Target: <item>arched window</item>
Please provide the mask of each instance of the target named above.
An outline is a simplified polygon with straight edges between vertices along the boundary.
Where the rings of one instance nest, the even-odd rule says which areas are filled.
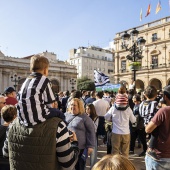
[[[149,84],[153,86],[156,86],[154,87],[158,90],[162,90],[162,84],[160,80],[155,78],[156,79],[152,79]]]

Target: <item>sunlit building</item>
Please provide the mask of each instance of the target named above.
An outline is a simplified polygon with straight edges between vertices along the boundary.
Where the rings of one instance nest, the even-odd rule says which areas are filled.
[[[139,33],[138,37],[142,37],[146,40],[145,47],[143,47],[143,52],[142,54],[143,58],[139,61],[141,62],[141,66],[140,70],[136,72],[136,89],[141,90],[143,90],[148,85],[153,85],[159,90],[170,83],[170,17],[166,17],[140,26],[135,27],[139,32]],[[114,37],[115,49],[115,67],[114,74],[115,80],[117,83],[121,83],[126,84],[127,88],[133,79],[133,71],[129,71],[129,62],[125,56],[129,55],[129,51],[127,51],[123,48],[122,47],[122,43],[121,36],[123,35],[124,31],[118,33],[117,33],[115,39]],[[128,29],[130,30],[125,30],[125,31],[130,32],[133,28]],[[128,45],[131,46],[131,44]]]
[[[15,86],[16,84],[16,90],[18,91],[26,78],[30,73],[30,59],[33,55],[28,56],[23,58],[18,58],[5,56],[1,51],[0,53],[0,93],[3,93],[5,88],[9,86]],[[47,77],[51,80],[53,91],[56,93],[60,91],[68,90],[72,90],[73,86],[70,83],[70,79],[75,79],[76,81],[77,75],[77,71],[75,66],[73,66],[66,62],[58,60],[56,54],[47,51],[40,54],[48,58],[50,62],[49,72],[49,76]],[[11,75],[13,78],[12,80],[15,80],[15,76],[13,75],[16,75],[16,81],[11,82]],[[74,89],[75,87],[76,89],[76,83],[75,85]]]
[[[99,47],[93,46],[89,46],[91,47],[80,47],[77,49],[71,49],[69,54],[69,58],[68,62],[72,65],[75,65],[77,68],[77,76],[78,78],[85,77],[85,76],[91,79],[92,80],[94,80],[94,70],[97,70],[109,76],[111,84],[112,83],[114,83],[113,75],[114,69],[114,65],[113,54],[112,49],[104,49]]]

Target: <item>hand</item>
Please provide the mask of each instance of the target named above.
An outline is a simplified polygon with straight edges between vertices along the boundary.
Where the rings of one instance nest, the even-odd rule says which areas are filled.
[[[75,132],[72,131],[72,136],[70,136],[70,142],[75,141],[77,141],[77,137],[75,133]]]
[[[88,148],[88,155],[92,155],[90,154],[92,153],[94,149],[92,148]]]

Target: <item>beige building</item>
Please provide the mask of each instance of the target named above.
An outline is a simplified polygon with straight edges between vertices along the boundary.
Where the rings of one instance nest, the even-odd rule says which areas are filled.
[[[9,86],[14,86],[16,83],[17,87],[16,88],[18,92],[18,90],[26,78],[30,73],[29,68],[30,63],[30,59],[32,55],[27,57],[21,58],[17,58],[5,56],[1,51],[0,53],[0,93],[3,93],[5,88]],[[57,60],[56,54],[52,53],[45,51],[47,52],[40,53],[43,55],[48,58],[50,62],[49,75],[48,77],[51,81],[54,92],[57,92],[67,90],[72,90],[72,86],[70,83],[70,79],[77,79],[77,72],[76,67],[69,64],[69,63]],[[19,82],[15,82],[17,83],[11,81],[11,76],[13,76],[13,78],[15,74],[17,75],[16,80]],[[74,87],[75,89],[76,87],[76,83]],[[18,77],[20,77],[19,81]]]
[[[109,50],[94,46],[89,46],[91,47],[80,47],[77,49],[71,49],[69,54],[69,58],[68,62],[72,65],[75,65],[77,68],[77,77],[79,78],[84,77],[86,76],[92,80],[94,80],[94,70],[96,70],[100,71],[110,77],[110,81],[112,84],[114,80],[113,78],[114,66],[113,57],[113,53]]]
[[[142,37],[146,40],[145,47],[146,48],[143,48],[142,56],[144,56],[141,60],[141,68],[140,70],[136,72],[136,87],[137,89],[141,89],[143,90],[148,85],[153,85],[159,90],[170,83],[170,17],[166,17],[156,21],[152,22],[136,27],[136,28],[139,32],[139,33],[138,37]],[[130,71],[128,66],[129,62],[126,58],[126,57],[130,52],[123,49],[121,45],[122,43],[121,36],[122,36],[124,32],[120,32],[116,34],[116,38],[114,39],[115,47],[115,70],[114,76],[117,83],[121,82],[125,84],[126,84],[127,88],[133,79],[133,71]],[[133,28],[126,30],[129,34]]]

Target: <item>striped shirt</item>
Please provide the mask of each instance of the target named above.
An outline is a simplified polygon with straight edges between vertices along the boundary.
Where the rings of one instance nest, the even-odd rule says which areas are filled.
[[[70,144],[70,140],[68,130],[66,125],[62,120],[58,125],[58,127],[56,137],[56,155],[58,159],[59,163],[62,168],[62,170],[70,170],[74,169],[76,163],[77,163],[78,156],[79,154],[78,143],[79,142],[75,141],[71,143]],[[6,135],[6,139],[4,143],[3,152],[3,156],[8,158],[9,157],[8,144],[8,134],[9,128],[8,130]],[[9,129],[12,125],[13,124],[10,124]]]
[[[126,93],[122,94],[118,93],[116,96],[115,101],[116,105],[119,106],[127,106],[128,104],[128,95]]]
[[[139,107],[139,114],[142,115],[140,116],[144,118],[144,124],[147,125],[154,116],[158,110],[157,107],[158,104],[157,101],[146,101],[146,100],[142,102]]]
[[[17,97],[18,101],[17,107],[18,113],[18,115],[21,121],[21,123],[25,125],[26,126],[36,125],[38,123],[43,122],[46,120],[44,116],[50,114],[48,107],[51,107],[51,105],[55,100],[55,98],[52,89],[50,85],[50,80],[45,76],[39,73],[34,72],[26,79],[21,88],[19,92]]]

